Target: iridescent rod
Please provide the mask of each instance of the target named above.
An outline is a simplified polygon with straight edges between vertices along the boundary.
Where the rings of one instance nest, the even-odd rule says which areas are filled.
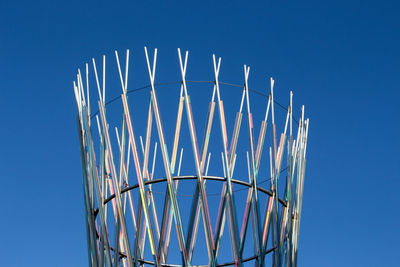
[[[93,58],[93,72],[89,72],[89,64],[85,65],[85,76],[79,70],[73,85],[78,113],[77,119],[82,163],[84,200],[89,266],[97,267],[170,266],[241,266],[246,263],[256,266],[296,267],[299,248],[299,238],[306,160],[306,153],[309,119],[305,118],[305,108],[301,107],[298,120],[294,119],[293,93],[290,92],[287,109],[274,98],[274,81],[271,77],[269,93],[251,88],[250,67],[244,65],[244,76],[239,85],[220,82],[221,58],[212,57],[213,81],[195,81],[187,79],[189,53],[178,50],[178,64],[180,80],[176,82],[156,83],[157,48],[154,52],[152,62],[145,46],[145,56],[149,85],[133,89],[128,89],[130,53],[127,49],[125,65],[115,50],[117,72],[122,89],[119,96],[106,100],[106,87],[115,87],[115,82],[106,78],[113,75],[106,73],[106,56],[102,58],[102,70],[99,74]],[[194,92],[195,84],[202,87],[201,95],[210,92],[209,105],[203,109],[193,109],[190,94]],[[96,86],[98,111],[92,114],[91,100],[96,99],[89,87],[90,83]],[[169,117],[171,113],[175,116],[173,125],[162,120],[161,115]],[[261,98],[263,104],[261,108],[251,103],[254,97]],[[158,95],[167,85],[174,90],[168,91],[168,97]],[[259,113],[264,120],[256,123],[254,113]],[[201,130],[204,134],[198,139],[199,127],[195,124],[206,125]],[[147,99],[132,92],[146,91]],[[237,102],[232,101],[235,91],[239,87]],[[109,104],[120,101],[120,110]],[[115,116],[114,108],[123,112],[120,116]],[[162,114],[162,107],[168,107],[169,111]],[[197,93],[194,102],[201,102]],[[226,116],[233,111],[237,117]],[[223,94],[230,96],[223,101]],[[196,121],[200,117],[206,121]],[[157,147],[160,155],[157,160]],[[226,86],[232,90],[225,91]],[[114,128],[115,134],[109,131]],[[183,157],[183,146],[186,152]]]

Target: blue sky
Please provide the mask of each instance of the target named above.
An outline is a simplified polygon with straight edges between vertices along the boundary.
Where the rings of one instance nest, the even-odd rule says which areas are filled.
[[[399,233],[398,222],[400,218],[398,206],[399,170],[398,107],[400,76],[400,37],[399,4],[395,1],[304,1],[217,1],[204,1],[193,3],[179,1],[136,3],[132,1],[63,2],[47,1],[0,1],[0,154],[2,203],[0,207],[0,266],[87,266],[87,256],[79,146],[76,125],[76,107],[72,87],[77,69],[93,57],[100,58],[103,53],[112,56],[113,51],[129,49],[138,54],[141,70],[137,76],[144,75],[143,46],[156,47],[168,58],[175,58],[177,47],[190,50],[193,60],[205,65],[213,52],[222,57],[225,80],[242,82],[242,63],[251,65],[251,74],[258,78],[273,76],[279,85],[277,95],[284,100],[290,89],[294,90],[296,103],[304,103],[310,123],[306,177],[300,238],[299,266],[398,266]],[[211,74],[211,62],[208,70],[198,73],[208,79]],[[167,81],[169,76],[160,74],[159,81]]]

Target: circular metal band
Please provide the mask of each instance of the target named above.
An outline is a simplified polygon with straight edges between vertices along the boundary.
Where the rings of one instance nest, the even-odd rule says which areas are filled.
[[[171,178],[174,180],[197,180],[197,176],[175,176]],[[156,184],[156,183],[165,182],[167,181],[167,178],[159,178],[157,179],[156,179],[145,181],[145,185]],[[226,181],[227,179],[223,177],[215,176],[203,176],[204,181],[205,180]],[[235,179],[231,179],[231,183],[238,184],[249,187],[249,189],[253,185],[250,183]],[[125,187],[121,190],[121,194],[137,188],[139,187],[139,183],[134,185]],[[274,196],[272,192],[259,186],[257,186],[257,190],[266,194],[270,196]],[[111,194],[108,198],[104,200],[104,204],[108,203],[110,201],[114,198],[115,198],[115,194]],[[285,207],[287,206],[287,202],[280,198],[278,198],[278,201]],[[97,211],[96,209],[96,213],[97,215]]]

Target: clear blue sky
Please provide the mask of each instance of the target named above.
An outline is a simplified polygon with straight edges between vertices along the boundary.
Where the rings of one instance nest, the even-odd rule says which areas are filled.
[[[0,266],[87,266],[87,256],[79,146],[75,119],[76,113],[72,85],[77,69],[91,58],[129,48],[143,57],[143,46],[158,47],[159,51],[174,55],[178,46],[200,56],[209,57],[212,52],[222,56],[226,68],[233,69],[236,65],[241,75],[243,63],[251,65],[253,75],[273,76],[279,84],[281,96],[286,96],[290,88],[294,90],[296,103],[304,103],[310,120],[307,168],[300,239],[299,266],[399,266],[399,224],[398,191],[400,186],[399,155],[400,35],[399,4],[395,1],[246,1],[198,1],[194,3],[170,1],[135,4],[131,1],[100,1],[84,3],[80,1],[0,1],[0,191],[2,195],[0,207]]]

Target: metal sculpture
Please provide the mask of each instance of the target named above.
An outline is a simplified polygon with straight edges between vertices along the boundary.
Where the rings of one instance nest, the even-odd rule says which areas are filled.
[[[274,99],[274,81],[271,77],[271,91],[267,94],[248,88],[249,67],[244,65],[244,84],[238,86],[219,81],[221,58],[213,57],[214,80],[203,84],[213,90],[207,115],[205,131],[201,150],[198,144],[188,85],[195,82],[186,80],[188,53],[182,58],[179,48],[178,53],[181,81],[172,84],[180,85],[177,114],[171,154],[169,154],[156,91],[155,75],[157,52],[155,48],[152,65],[146,47],[145,54],[150,85],[134,90],[128,90],[129,49],[127,50],[124,74],[116,51],[115,54],[122,91],[122,95],[108,102],[122,99],[123,114],[120,131],[116,130],[116,136],[112,138],[109,123],[106,116],[105,85],[105,56],[103,56],[102,85],[100,81],[95,60],[93,66],[94,79],[98,94],[98,112],[91,114],[89,83],[89,68],[87,63],[85,83],[80,70],[73,85],[78,109],[78,126],[81,151],[89,262],[89,266],[142,266],[146,265],[165,266],[241,266],[246,263],[256,266],[296,266],[305,169],[305,158],[309,120],[304,118],[304,105],[298,121],[292,118],[292,92],[287,110]],[[133,128],[131,107],[128,103],[128,93],[144,89],[150,92],[144,143],[140,135],[140,146]],[[221,84],[242,88],[241,100],[233,128],[231,140],[228,144],[228,134],[224,108],[220,88]],[[181,133],[183,114],[186,114],[193,158],[188,156],[190,162],[195,165],[195,173],[180,175],[183,149],[177,162],[178,147],[184,143]],[[213,145],[212,149],[220,151],[222,156],[220,166],[213,166],[223,170],[224,176],[208,175],[211,154],[209,146],[213,121],[219,120],[219,129],[221,137],[219,147]],[[267,106],[256,144],[254,136],[254,127],[249,96],[250,92],[264,98]],[[194,190],[187,195],[191,198],[191,205],[177,201],[181,193],[177,189],[182,181],[195,183]],[[206,190],[206,181],[217,181],[222,184],[218,205],[210,205],[211,194]],[[286,121],[278,142],[275,120],[275,103],[286,112]],[[157,146],[161,148],[164,176],[153,177],[155,171]],[[248,180],[234,175],[237,159],[247,163]],[[201,263],[194,263],[195,245],[201,239],[205,244],[208,253],[200,256]],[[156,201],[152,187],[162,183],[166,184],[165,199]],[[247,143],[238,145],[243,113],[248,127],[242,135],[247,136]],[[243,200],[241,225],[238,220],[238,190],[247,192],[247,196],[239,195]],[[173,224],[176,226],[176,239],[179,245],[174,251],[170,251]],[[266,144],[267,121],[271,118],[271,144],[268,150]],[[230,246],[222,246],[226,222],[229,226]],[[204,227],[204,237],[198,235],[200,220]],[[249,241],[252,248],[252,256],[245,248]],[[261,168],[269,169],[268,175],[261,175]],[[222,258],[231,255],[231,260],[222,263]],[[152,165],[150,159],[152,143],[154,147]],[[216,214],[213,228],[211,210]],[[157,134],[152,136],[152,127],[157,128]],[[297,126],[297,135],[295,139],[292,133]],[[285,179],[279,179],[283,172],[287,173]],[[270,155],[261,157],[265,149]],[[134,163],[133,170],[130,166],[131,157]],[[265,203],[265,212],[259,211]],[[163,207],[161,215],[157,207]],[[287,164],[283,169],[283,160]]]

